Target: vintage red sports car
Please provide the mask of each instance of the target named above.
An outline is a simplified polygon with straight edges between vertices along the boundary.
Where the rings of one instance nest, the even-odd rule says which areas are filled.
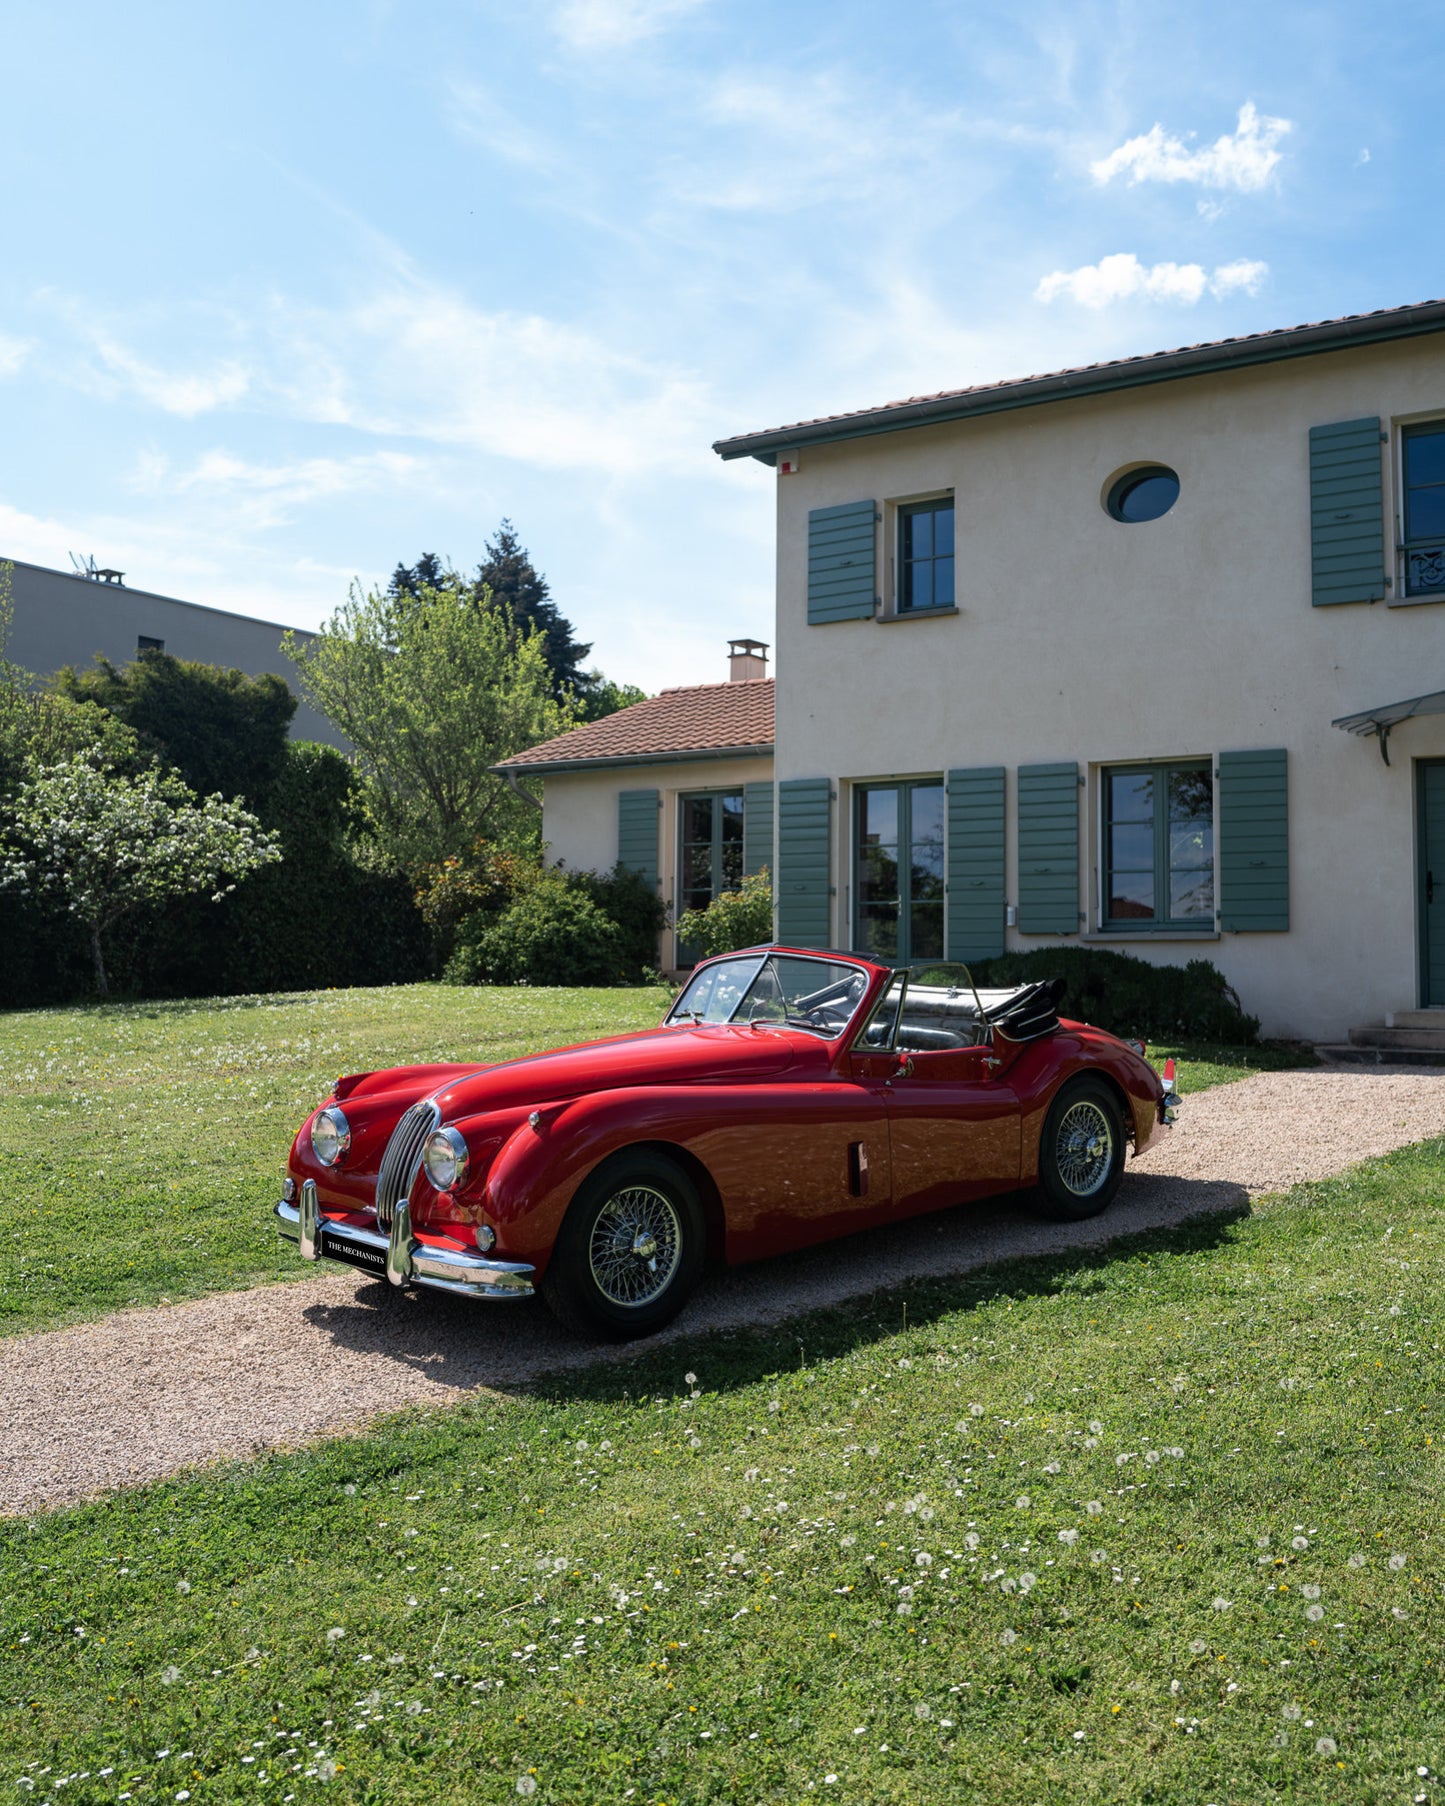
[[[653,1332],[680,1310],[709,1256],[734,1264],[755,1260],[981,1197],[1033,1187],[1045,1215],[1071,1221],[1102,1212],[1118,1188],[1128,1143],[1139,1153],[1176,1114],[1178,1098],[1131,1043],[1056,1015],[1059,984],[977,992],[963,967],[896,970],[860,956],[768,947],[700,963],[659,1028],[488,1066],[477,1062],[412,1066],[344,1077],[296,1135],[277,1218],[304,1258],[342,1261],[390,1281],[492,1298],[520,1298],[539,1290],[563,1322],[585,1333],[624,1337]]]

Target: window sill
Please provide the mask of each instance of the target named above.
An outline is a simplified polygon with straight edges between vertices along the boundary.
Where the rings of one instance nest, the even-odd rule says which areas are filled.
[[[946,607],[938,606],[901,612],[883,613],[874,618],[881,624],[892,624],[959,615],[960,611],[957,606],[951,605]]]
[[[1174,926],[1149,927],[1141,926],[1100,929],[1083,935],[1079,938],[1086,944],[1103,945],[1132,939],[1153,942],[1163,941],[1184,942],[1218,942],[1221,938],[1220,931],[1212,929],[1192,929]]]
[[[1445,592],[1433,592],[1425,594],[1390,596],[1387,600],[1387,607],[1400,608],[1445,603]]]

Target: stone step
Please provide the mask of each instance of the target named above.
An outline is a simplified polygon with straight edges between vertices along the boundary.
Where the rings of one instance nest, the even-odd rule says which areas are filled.
[[[1435,1029],[1445,1035],[1445,1008],[1425,1008],[1390,1011],[1385,1016],[1385,1027],[1393,1029]]]
[[[1356,1046],[1391,1048],[1434,1048],[1445,1049],[1445,1024],[1422,1027],[1372,1025],[1349,1029],[1349,1041]]]
[[[1424,1066],[1445,1068],[1445,1047],[1389,1047],[1349,1043],[1316,1045],[1315,1052],[1326,1064],[1365,1066]]]

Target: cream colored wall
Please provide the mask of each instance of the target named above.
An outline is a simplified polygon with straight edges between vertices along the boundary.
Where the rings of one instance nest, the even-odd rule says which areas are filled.
[[[1310,606],[1308,428],[1377,413],[1384,424],[1445,411],[1445,341],[1436,338],[1315,358],[803,451],[799,474],[778,479],[777,778],[829,775],[840,783],[835,818],[836,943],[847,944],[850,923],[849,782],[986,764],[1008,767],[1008,897],[1016,900],[1016,767],[1049,760],[1078,760],[1090,778],[1081,796],[1081,909],[1097,927],[1097,769],[1104,764],[1283,746],[1289,751],[1291,926],[1287,934],[1228,935],[1201,945],[1110,935],[1108,944],[1155,961],[1213,958],[1271,1034],[1329,1039],[1417,1000],[1412,758],[1445,756],[1445,718],[1411,721],[1394,732],[1388,769],[1373,744],[1330,727],[1332,717],[1445,687],[1445,604]],[[957,616],[806,625],[807,511],[870,497],[887,503],[952,489],[957,508]],[[1163,462],[1180,474],[1180,501],[1160,522],[1124,526],[1107,517],[1100,500],[1123,466]],[[880,594],[891,593],[892,509],[880,530]],[[1386,454],[1393,510],[1395,432]],[[1008,931],[1010,948],[1048,943]]]
[[[772,780],[772,760],[764,757],[662,763],[549,776],[545,779],[543,833],[549,862],[564,863],[570,869],[610,870],[618,858],[618,795],[625,790],[656,788],[660,792],[659,835],[659,886],[674,918],[677,912],[677,852],[680,796],[692,792],[739,789],[747,784]],[[667,970],[675,967],[675,940],[670,926],[662,935],[658,963]]]

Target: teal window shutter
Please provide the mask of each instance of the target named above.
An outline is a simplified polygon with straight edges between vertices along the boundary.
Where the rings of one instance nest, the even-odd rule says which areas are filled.
[[[1287,758],[1285,749],[1220,753],[1217,771],[1220,896],[1220,927],[1233,932],[1283,932],[1289,929]]]
[[[1077,934],[1079,927],[1079,773],[1075,761],[1019,766],[1017,779],[1018,927],[1021,933]]]
[[[655,888],[658,882],[659,792],[655,789],[623,791],[619,793],[618,863],[639,873]]]
[[[765,868],[772,869],[774,861],[774,790],[771,782],[748,783],[744,788],[744,873],[751,874]]]
[[[876,535],[876,504],[871,500],[810,510],[808,524],[808,623],[812,625],[873,617],[875,605]]]
[[[1309,429],[1311,509],[1312,603],[1316,606],[1378,601],[1386,595],[1386,565],[1380,419],[1369,417]]]
[[[778,869],[775,885],[779,939],[783,944],[807,948],[827,948],[830,944],[831,789],[829,779],[795,779],[778,784]]]
[[[971,962],[1001,956],[1005,946],[1005,769],[1001,767],[951,770],[946,775],[947,817],[946,934],[947,958]]]

